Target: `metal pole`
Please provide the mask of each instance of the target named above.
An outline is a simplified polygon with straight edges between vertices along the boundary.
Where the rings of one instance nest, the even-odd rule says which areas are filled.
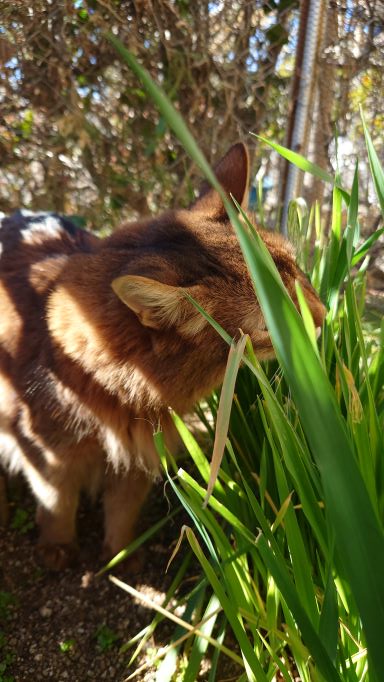
[[[306,30],[304,50],[298,98],[295,114],[292,137],[291,147],[293,151],[299,151],[305,154],[304,144],[306,125],[310,102],[311,85],[314,77],[314,72],[316,53],[321,22],[324,0],[310,0]],[[288,207],[289,203],[294,196],[297,190],[298,175],[299,171],[296,166],[289,164],[288,174],[283,203],[282,220],[282,232],[287,235],[287,227]]]

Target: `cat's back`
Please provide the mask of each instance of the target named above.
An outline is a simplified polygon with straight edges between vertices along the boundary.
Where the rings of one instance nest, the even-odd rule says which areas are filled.
[[[0,217],[0,344],[2,365],[7,364],[21,352],[20,344],[28,331],[28,344],[35,342],[40,343],[44,328],[43,324],[45,300],[67,260],[74,253],[91,251],[96,248],[99,240],[91,234],[75,226],[72,221],[52,213],[32,213],[28,211],[18,211],[12,215]]]
[[[29,211],[21,210],[9,216],[0,215],[0,276],[19,273],[33,265],[46,259],[70,255],[79,251],[88,252],[98,247],[99,239],[87,231],[79,228],[69,219],[54,213],[33,213]]]

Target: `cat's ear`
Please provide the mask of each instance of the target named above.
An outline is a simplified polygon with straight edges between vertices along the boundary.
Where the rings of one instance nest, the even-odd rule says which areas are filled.
[[[245,209],[247,208],[249,177],[250,167],[248,150],[243,143],[237,143],[229,149],[227,153],[214,168],[215,174],[218,180],[228,195],[233,195],[237,202]],[[200,211],[212,218],[219,220],[227,220],[227,214],[221,198],[217,191],[212,188],[205,182],[197,199],[191,206],[191,211]]]
[[[179,288],[163,284],[155,280],[140,276],[132,275],[124,275],[113,280],[112,285],[113,290],[123,303],[131,309],[137,316],[142,324],[147,327],[155,328],[159,328],[163,326],[171,326],[176,323],[180,315],[181,299]]]
[[[113,280],[112,287],[115,293],[123,303],[135,313],[143,326],[155,329],[169,328],[174,327],[183,335],[192,336],[199,332],[206,324],[205,320],[185,297],[182,288],[168,285],[152,279],[135,275],[124,275]]]

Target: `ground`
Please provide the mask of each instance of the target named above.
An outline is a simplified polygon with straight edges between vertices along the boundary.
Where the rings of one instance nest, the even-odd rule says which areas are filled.
[[[121,645],[152,621],[154,613],[111,583],[107,575],[95,578],[95,573],[100,567],[99,555],[102,538],[102,519],[100,509],[84,504],[79,520],[80,556],[77,566],[57,574],[47,573],[37,563],[35,554],[36,530],[33,525],[33,501],[25,486],[19,483],[11,492],[11,525],[0,535],[0,682],[38,682],[48,680],[78,682],[105,680],[109,682],[121,682],[139,665],[128,666],[130,652],[120,653]],[[174,571],[167,575],[166,565],[179,532],[179,521],[171,522],[152,539],[148,541],[142,553],[140,569],[122,563],[110,573],[160,602],[169,585]],[[159,486],[154,490],[141,521],[142,529],[148,527],[166,513],[168,508]],[[154,648],[166,643],[166,638],[174,629],[167,624],[162,630],[164,642],[160,641],[158,631],[150,644]],[[139,674],[137,680],[154,680],[154,668]],[[150,648],[140,660],[140,665],[150,656]]]

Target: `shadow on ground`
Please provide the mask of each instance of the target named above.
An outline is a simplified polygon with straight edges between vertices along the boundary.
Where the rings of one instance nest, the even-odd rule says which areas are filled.
[[[121,645],[151,622],[154,612],[137,602],[110,582],[106,574],[96,579],[93,574],[101,567],[99,556],[102,540],[102,509],[83,503],[79,520],[79,536],[81,548],[78,565],[59,574],[48,573],[39,567],[35,555],[36,530],[33,523],[34,501],[22,482],[17,481],[10,491],[11,506],[10,523],[5,531],[0,532],[0,682],[37,682],[45,680],[80,682],[104,680],[119,682],[146,660],[146,652],[132,668],[128,667],[130,653],[119,653]],[[165,593],[179,564],[178,557],[168,575],[166,566],[177,538],[182,520],[171,521],[147,543],[142,551],[141,568],[134,573],[131,565],[119,564],[111,573],[161,603],[160,593]],[[140,532],[169,512],[160,483],[153,491],[142,517]],[[152,647],[166,644],[173,627],[166,623],[155,633],[156,641],[149,641]],[[135,678],[139,680],[154,680],[154,669]]]

